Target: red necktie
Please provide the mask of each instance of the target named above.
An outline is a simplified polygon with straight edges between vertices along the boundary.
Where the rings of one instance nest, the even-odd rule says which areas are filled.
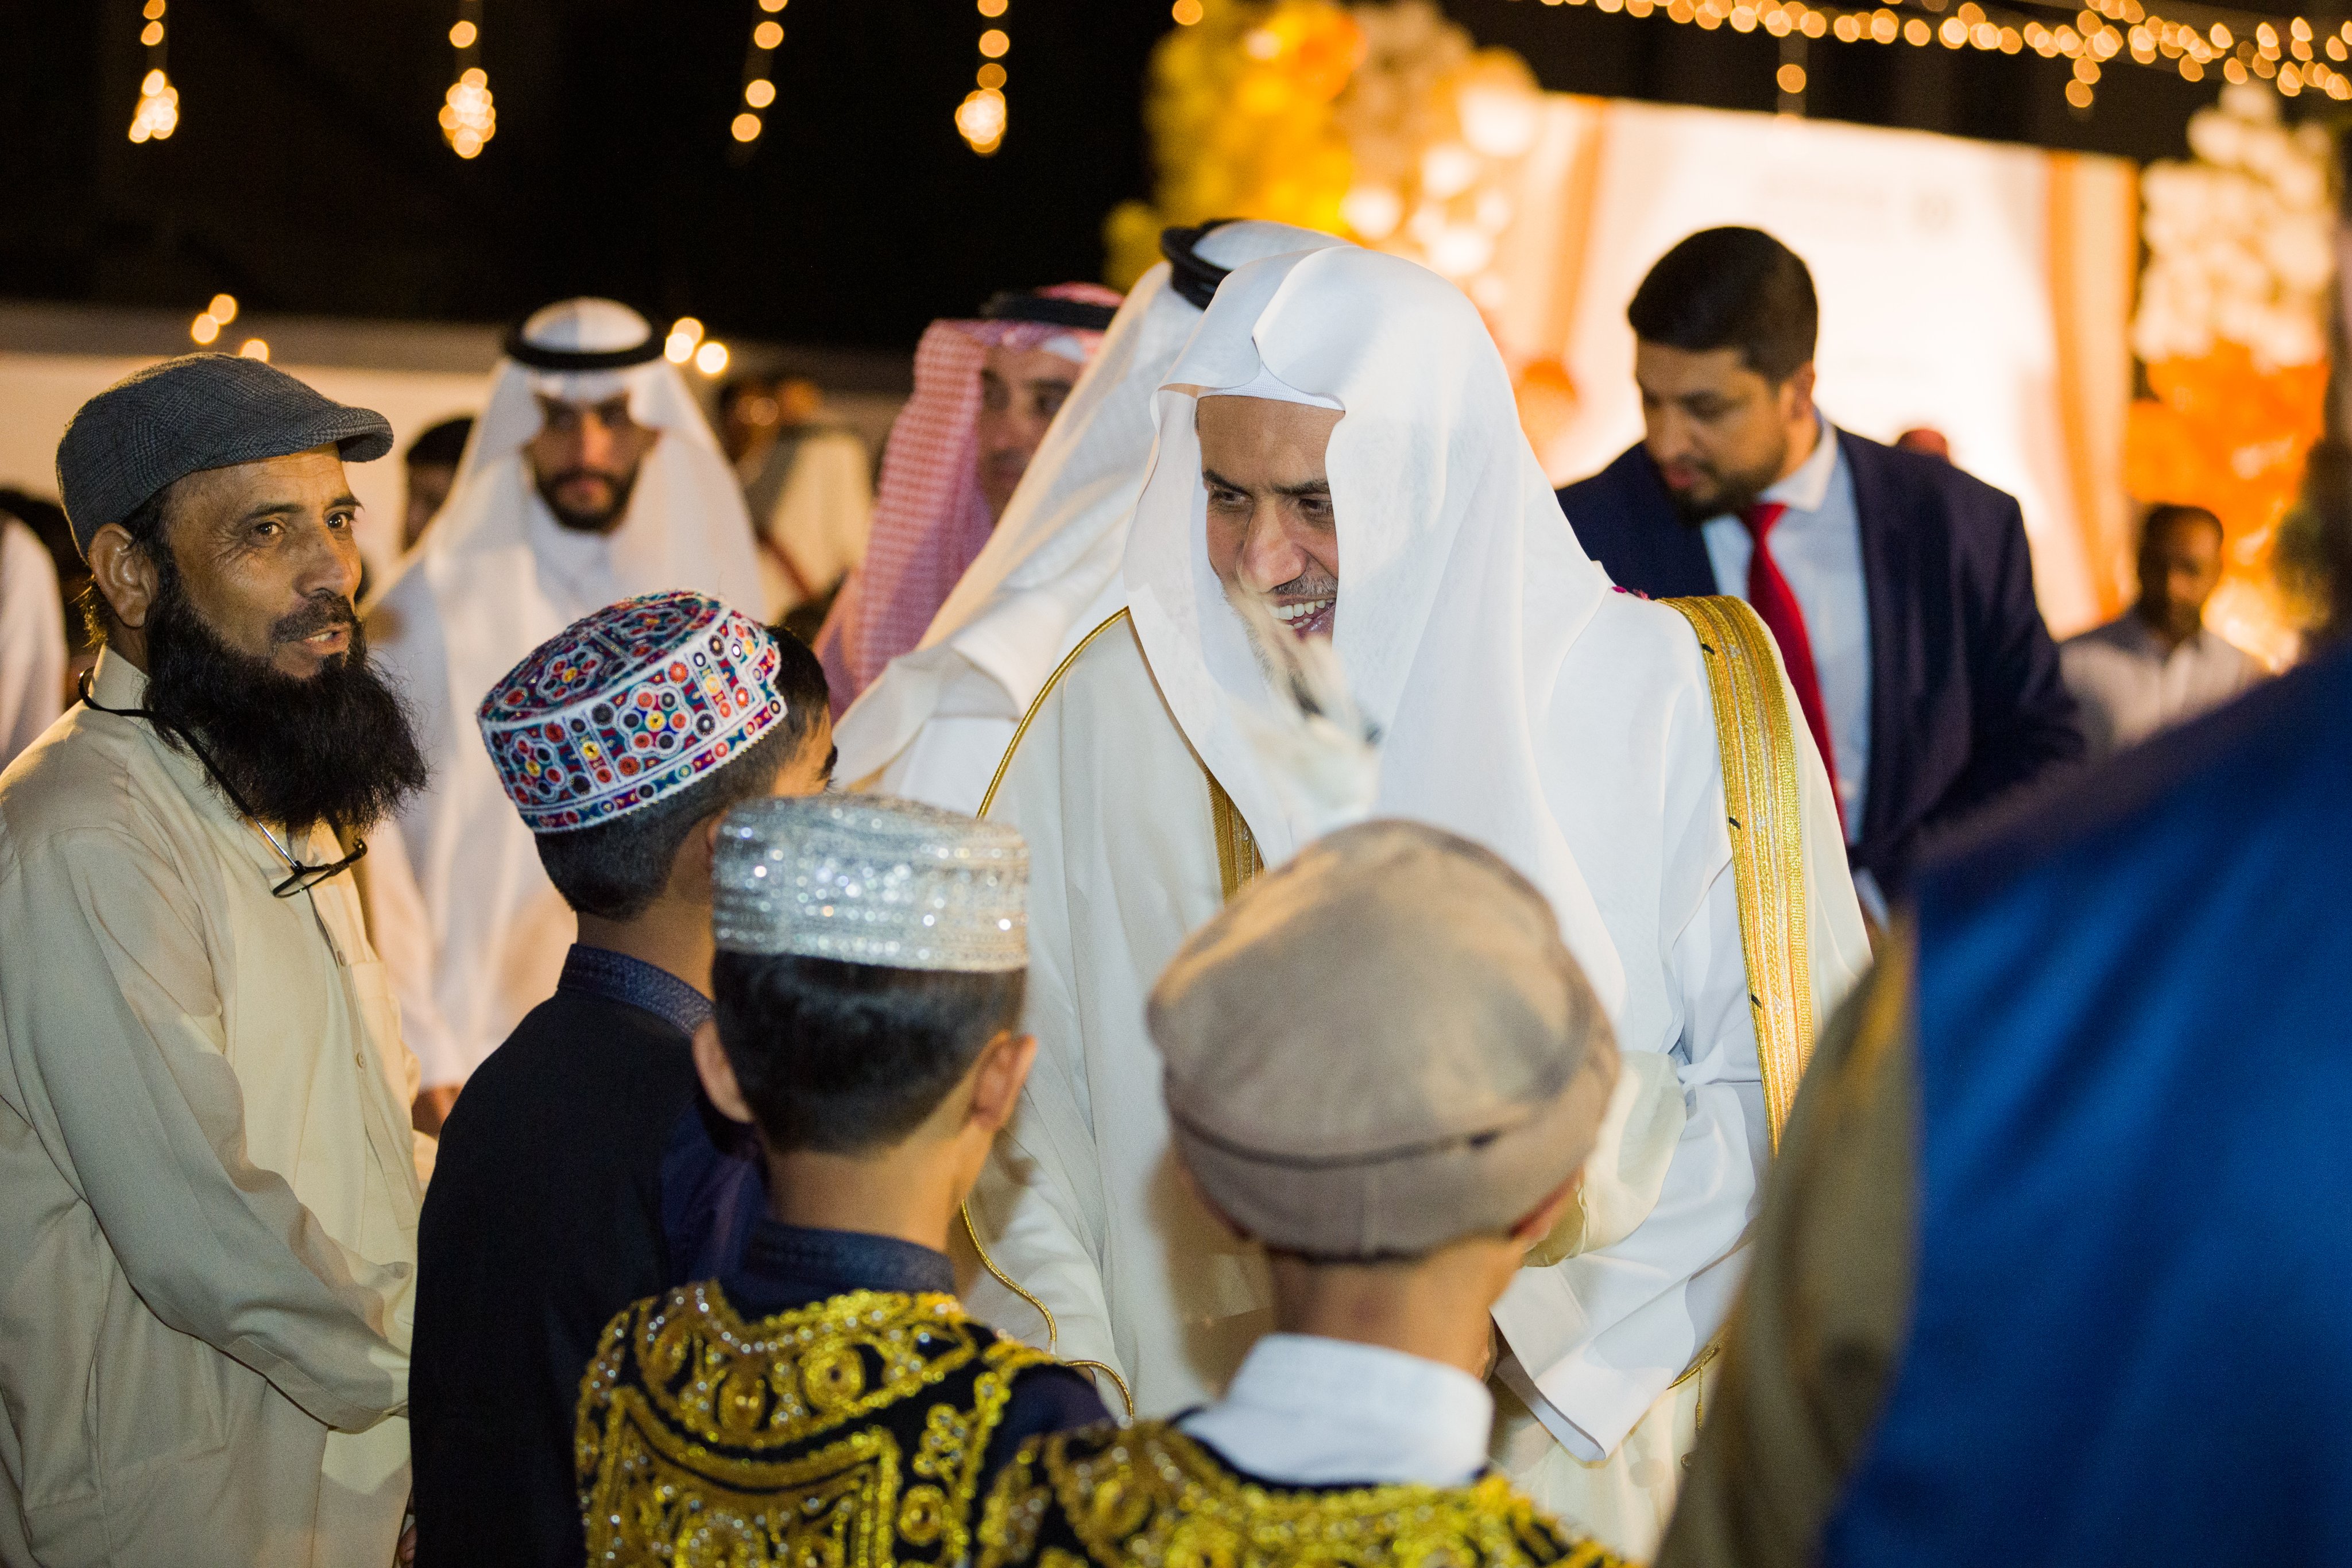
[[[1836,768],[1831,736],[1803,614],[1797,599],[1769,550],[1768,535],[1787,510],[1784,503],[1759,501],[1740,516],[1753,540],[1747,599],[1779,643],[1786,672],[1834,788]],[[1838,803],[1843,826],[1843,799]]]

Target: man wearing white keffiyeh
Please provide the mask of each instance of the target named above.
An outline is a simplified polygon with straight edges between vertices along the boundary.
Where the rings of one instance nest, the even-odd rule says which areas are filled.
[[[1157,396],[1158,445],[1123,555],[1118,605],[1029,709],[988,811],[1022,828],[1033,849],[1030,1028],[1042,1042],[1021,1115],[971,1207],[992,1273],[971,1298],[988,1318],[1118,1373],[1145,1415],[1200,1403],[1264,1325],[1268,1289],[1256,1254],[1229,1240],[1175,1177],[1141,999],[1174,950],[1258,864],[1286,862],[1321,823],[1263,748],[1273,697],[1227,586],[1263,596],[1304,635],[1327,628],[1348,688],[1381,740],[1373,811],[1446,827],[1492,848],[1543,891],[1616,1028],[1626,1066],[1580,1201],[1496,1308],[1504,1415],[1496,1458],[1537,1500],[1630,1556],[1652,1552],[1694,1434],[1700,1362],[1734,1295],[1773,1125],[1743,948],[1743,913],[1707,662],[1683,615],[1616,591],[1577,545],[1517,423],[1507,374],[1473,306],[1438,276],[1397,258],[1348,247],[1264,259],[1234,271]],[[1786,893],[1806,911],[1795,937],[1797,1006],[1826,1017],[1868,960],[1826,775],[1808,738],[1784,723]],[[1331,1063],[1332,1092],[1349,1092],[1345,1061]],[[1761,681],[1789,700],[1767,652]]]
[[[551,994],[575,925],[499,781],[472,720],[491,686],[536,646],[581,617],[625,599],[668,590],[702,592],[756,618],[764,606],[751,525],[738,483],[690,391],[643,317],[615,301],[583,298],[544,307],[510,337],[446,502],[404,571],[367,610],[378,664],[404,685],[434,767],[434,780],[378,838],[368,889],[371,922],[400,998],[405,1035],[423,1066],[426,1104],[440,1107],[529,1009]]]

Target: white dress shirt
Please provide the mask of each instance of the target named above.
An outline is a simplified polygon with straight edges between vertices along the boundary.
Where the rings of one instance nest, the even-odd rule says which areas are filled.
[[[1871,739],[1872,671],[1868,604],[1857,507],[1851,471],[1843,459],[1834,428],[1822,419],[1811,453],[1797,469],[1761,494],[1760,501],[1780,503],[1787,508],[1767,536],[1769,548],[1802,612],[1835,757],[1823,759],[1832,770],[1849,845],[1859,841],[1866,797]],[[1738,516],[1727,513],[1705,522],[1702,531],[1719,593],[1746,599],[1754,539]]]
[[[2140,741],[2158,730],[2222,704],[2261,678],[2262,666],[2252,657],[2206,627],[2168,652],[2135,609],[2108,623],[2070,639],[2059,647],[2063,678],[2080,706],[2088,757],[2095,758]]]
[[[1235,1373],[1223,1399],[1177,1420],[1178,1428],[1253,1478],[1284,1486],[1417,1483],[1439,1488],[1466,1484],[1486,1467],[1493,1399],[1481,1382],[1461,1369],[1386,1347],[1294,1333],[1271,1333],[1258,1340]]]

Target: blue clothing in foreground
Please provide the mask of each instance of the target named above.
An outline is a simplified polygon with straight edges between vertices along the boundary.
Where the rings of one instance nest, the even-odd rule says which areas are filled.
[[[2343,891],[2352,880],[2352,654],[2337,653],[2097,771],[2059,805],[1980,841],[1918,877],[1919,1260],[1913,1328],[1884,1416],[1824,1536],[1830,1564],[2124,1563],[2181,1560],[2352,1564],[2352,929]]]

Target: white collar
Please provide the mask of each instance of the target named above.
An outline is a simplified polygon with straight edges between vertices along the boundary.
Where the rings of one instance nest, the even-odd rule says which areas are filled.
[[[1493,1419],[1493,1398],[1482,1383],[1461,1369],[1389,1348],[1317,1336],[1275,1333],[1259,1340],[1233,1377],[1222,1400],[1180,1421],[1181,1429],[1254,1478],[1283,1485],[1390,1484],[1462,1485],[1485,1467]]]
[[[1835,428],[1817,413],[1817,431],[1812,451],[1796,469],[1764,491],[1759,500],[1780,503],[1796,513],[1818,512],[1825,503],[1839,462],[1840,447]]]

